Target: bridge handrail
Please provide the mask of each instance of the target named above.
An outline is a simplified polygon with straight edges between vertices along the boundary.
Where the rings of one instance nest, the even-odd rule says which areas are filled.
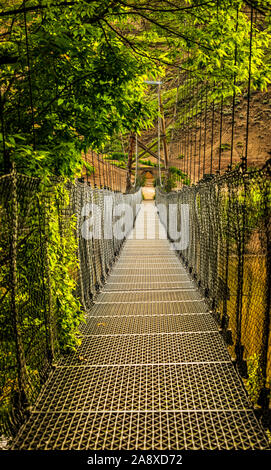
[[[167,193],[159,188],[156,189],[156,205],[163,204],[166,210],[160,212],[160,216],[170,238],[169,204],[177,203],[177,227],[181,227],[181,204],[188,204],[190,216],[189,225],[189,246],[179,253],[192,277],[206,298],[213,313],[220,325],[222,333],[227,342],[231,356],[246,380],[247,388],[254,403],[268,409],[269,403],[271,376],[270,294],[271,278],[271,199],[270,168],[270,160],[262,169],[250,169],[244,173],[239,168],[222,176],[206,177],[196,185],[184,187],[179,191]]]
[[[130,194],[124,194],[106,189],[98,189],[80,181],[63,183],[62,179],[52,178],[48,184],[41,183],[41,179],[14,173],[0,177],[0,259],[1,263],[0,280],[0,329],[1,333],[0,362],[1,369],[0,376],[1,435],[15,432],[27,415],[27,411],[34,401],[44,381],[58,356],[69,348],[74,348],[79,323],[85,311],[90,308],[97,293],[103,284],[120,250],[125,238],[121,238],[117,229],[112,233],[112,237],[107,237],[105,232],[110,224],[121,216],[110,217],[118,204],[129,204],[134,221],[142,197],[140,189]],[[91,216],[93,220],[91,236],[83,237],[82,226]],[[94,231],[101,222],[100,237],[95,238]],[[106,209],[107,197],[111,202],[110,211]],[[132,227],[128,226],[124,236],[128,237],[128,232]]]

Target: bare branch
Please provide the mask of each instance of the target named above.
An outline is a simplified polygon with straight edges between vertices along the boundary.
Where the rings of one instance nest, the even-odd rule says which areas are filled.
[[[154,24],[164,30],[176,36],[176,37],[180,37],[186,41],[196,44],[204,48],[204,49],[211,50],[212,52],[213,49],[207,46],[184,35],[179,32],[175,31],[171,29],[165,25],[160,23],[152,18],[149,17],[140,12],[139,15],[140,16],[151,23]]]

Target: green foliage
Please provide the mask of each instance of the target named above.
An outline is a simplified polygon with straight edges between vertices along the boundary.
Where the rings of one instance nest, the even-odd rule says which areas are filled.
[[[3,166],[4,161],[15,161],[20,170],[38,176],[41,168],[49,174],[71,177],[79,174],[82,166],[81,153],[91,147],[99,150],[116,134],[142,129],[152,123],[152,105],[144,101],[146,74],[155,73],[154,68],[147,59],[138,60],[110,27],[102,26],[96,19],[97,12],[115,15],[118,11],[120,6],[109,7],[109,2],[92,2],[91,6],[84,2],[75,2],[72,8],[57,7],[48,0],[43,2],[44,8],[42,15],[37,11],[27,13],[28,35],[31,40],[31,50],[28,55],[24,26],[21,21],[15,22],[2,54],[15,54],[20,60],[3,62],[1,77],[3,112],[5,127],[5,156],[1,145],[0,165]],[[30,62],[30,77],[28,69],[28,58]],[[4,29],[6,24],[1,20]]]
[[[172,173],[172,174],[167,175],[169,176],[162,175],[161,180],[162,185],[165,192],[170,192],[175,188],[177,180],[176,175]],[[156,187],[160,186],[160,178],[158,177],[154,179],[153,186]]]
[[[160,186],[160,178],[158,177],[156,178],[155,178],[153,182],[153,186],[156,187]]]
[[[127,160],[128,155],[127,153],[119,152],[112,152],[111,157],[112,160]]]
[[[248,379],[245,380],[245,385],[250,398],[253,404],[257,405],[261,390],[264,385],[264,380],[262,370],[260,364],[260,358],[256,353],[249,357],[247,361],[248,373]]]
[[[181,170],[177,167],[171,166],[168,170],[168,175],[162,175],[161,180],[161,181],[164,191],[169,192],[176,187],[177,181],[181,181],[185,185],[189,185],[190,181],[186,174]],[[159,177],[154,180],[153,186],[156,187],[160,185],[160,181]]]
[[[183,171],[177,168],[178,167],[171,166],[169,169],[169,173],[177,175],[181,177],[183,177],[186,175],[182,172]]]
[[[109,161],[111,165],[113,165],[119,168],[126,169],[127,165],[127,160],[126,156],[127,154],[119,152],[114,152],[111,154],[103,154],[102,158],[105,160]]]
[[[220,149],[222,152],[225,151],[231,150],[231,145],[227,143],[223,143],[225,144],[221,144]]]
[[[136,179],[136,187],[140,186],[141,187],[145,186],[146,180],[146,175],[144,174],[142,175],[138,175]]]
[[[95,168],[92,164],[91,166],[87,161],[84,161],[84,165],[86,169],[86,172],[87,176],[91,176],[90,175],[95,173]]]
[[[198,96],[188,105],[189,87],[199,85],[199,93],[204,93],[207,84],[210,91],[207,102],[224,97],[225,103],[235,90],[236,96],[246,90],[249,70],[250,26],[248,15],[243,12],[244,1],[238,0],[226,0],[222,2],[197,3],[193,11],[178,4],[174,6],[162,1],[159,5],[153,0],[142,6],[141,2],[130,1],[128,5],[108,0],[88,2],[74,1],[72,5],[44,0],[41,7],[37,0],[32,1],[26,14],[29,42],[28,47],[22,15],[8,15],[1,18],[2,41],[0,51],[2,104],[4,128],[5,154],[2,145],[0,159],[7,166],[13,159],[20,170],[36,175],[43,169],[45,173],[72,177],[79,174],[82,166],[81,153],[90,147],[95,150],[107,148],[109,143],[118,136],[141,131],[151,126],[157,115],[157,98],[156,87],[145,85],[145,79],[162,79],[166,83],[173,79],[175,85],[165,93],[165,112],[169,114],[176,100],[176,81],[174,76],[168,79],[165,68],[169,64],[193,71],[192,80],[181,74],[178,91],[177,102],[182,115],[176,115],[177,127],[186,122],[189,108],[190,118],[199,113]],[[271,70],[268,56],[271,34],[270,17],[267,8],[263,6],[266,16],[263,27],[257,29],[254,24],[251,65],[252,89],[264,90],[271,81]],[[11,10],[7,4],[3,10]],[[239,9],[237,29],[236,16]]]
[[[50,210],[48,213],[48,254],[50,274],[51,294],[55,313],[54,314],[57,319],[57,334],[60,348],[62,352],[67,352],[75,349],[80,344],[80,340],[78,336],[78,326],[83,320],[83,315],[80,304],[74,294],[76,286],[76,281],[74,275],[78,271],[79,267],[76,255],[77,251],[77,241],[75,237],[76,229],[76,220],[75,216],[64,217],[65,211],[69,204],[69,198],[67,190],[61,182],[57,188],[54,199],[50,205]]]
[[[141,163],[141,164],[153,167],[158,167],[158,163],[153,162],[149,159],[145,160],[143,159],[139,159],[139,163]]]
[[[25,362],[26,383],[24,389],[28,401],[32,403],[42,383],[49,339],[49,322],[55,354],[64,353],[74,350],[79,345],[78,326],[83,320],[82,308],[75,295],[77,273],[79,268],[76,255],[77,251],[77,241],[75,237],[76,220],[69,213],[69,201],[68,192],[63,181],[55,185],[42,183],[38,186],[38,180],[27,180],[25,176],[18,187],[18,223],[16,264],[17,282],[17,290],[15,298],[16,309],[19,313],[19,328]],[[0,415],[5,416],[16,402],[19,387],[18,380],[16,336],[14,330],[14,306],[12,301],[10,248],[12,225],[14,214],[10,201],[2,196],[9,193],[9,187],[2,182],[0,204],[0,258],[1,262],[0,279],[0,298],[1,302],[0,323],[0,360],[1,364],[0,381]]]
[[[175,174],[173,173],[168,173],[170,174],[166,177],[163,177],[162,179],[162,183],[164,191],[167,192],[167,193],[172,191],[176,186],[177,179]]]
[[[229,1],[227,7],[225,4],[209,6],[208,12],[205,8],[200,18],[198,17],[195,22],[198,26],[205,25],[201,28],[197,29],[199,42],[203,45],[208,46],[209,50],[201,46],[193,47],[194,50],[187,61],[187,65],[195,70],[196,75],[202,80],[208,77],[209,84],[215,86],[212,92],[212,99],[219,98],[222,94],[225,98],[231,94],[234,88],[233,79],[233,73],[236,77],[235,92],[239,94],[247,82],[249,71],[249,55],[250,27],[248,16],[241,11],[241,2],[230,3]],[[251,70],[253,79],[252,88],[264,90],[270,82],[271,77],[269,64],[264,60],[264,52],[270,42],[270,34],[266,31],[258,31],[254,26],[253,37]],[[239,3],[238,28],[236,31],[236,6]],[[195,38],[196,28],[190,26],[190,32]],[[237,48],[237,56],[235,56],[235,48]],[[208,22],[205,21],[208,14]]]
[[[176,178],[177,181],[177,178],[182,181],[183,184],[188,185],[190,184],[190,181],[186,173],[185,173],[177,167],[172,166],[169,168],[169,172],[171,176],[172,177]]]
[[[111,160],[111,164],[119,168],[126,169],[127,165],[125,161]]]

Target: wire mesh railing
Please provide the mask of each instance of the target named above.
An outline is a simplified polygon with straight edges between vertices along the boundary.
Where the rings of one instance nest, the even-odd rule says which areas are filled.
[[[116,207],[125,204],[131,208],[133,223],[141,198],[141,190],[131,194],[124,194],[107,190],[93,189],[90,185],[78,182],[65,184],[54,180],[45,185],[38,179],[14,173],[0,177],[0,258],[1,262],[0,281],[0,334],[1,338],[0,355],[0,391],[1,425],[0,436],[14,434],[31,408],[40,389],[59,354],[74,348],[78,337],[78,326],[83,317],[84,310],[90,307],[96,294],[103,283],[131,227],[127,224],[124,233],[121,223],[121,210],[117,212]],[[105,233],[107,228],[116,224],[112,234]],[[91,224],[85,234],[82,228],[90,220]]]
[[[177,204],[177,227],[181,228],[182,204],[189,205],[189,244],[179,253],[191,275],[207,299],[212,310],[221,327],[221,331],[228,345],[230,353],[244,379],[247,390],[256,407],[268,408],[270,397],[271,375],[271,349],[270,326],[271,225],[270,210],[271,203],[270,162],[260,170],[254,170],[229,172],[222,176],[208,176],[197,185],[190,187],[185,187],[180,191],[167,194],[158,187],[156,191],[156,202],[161,220],[171,238],[171,221],[169,215],[170,204]]]

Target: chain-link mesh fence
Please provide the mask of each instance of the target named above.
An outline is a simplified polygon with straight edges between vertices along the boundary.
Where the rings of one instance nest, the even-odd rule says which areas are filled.
[[[181,207],[186,203],[189,207],[189,244],[179,253],[192,276],[208,300],[210,307],[221,326],[221,330],[228,344],[230,352],[244,378],[246,386],[252,400],[258,407],[259,403],[267,408],[270,397],[271,368],[270,324],[271,228],[270,210],[271,202],[270,163],[260,170],[251,170],[245,173],[239,171],[231,172],[220,177],[206,177],[197,186],[185,187],[180,191],[166,194],[158,188],[156,192],[156,201],[162,222],[165,226],[170,237],[172,233],[171,224],[176,223],[169,218],[170,204],[177,204],[177,229],[181,227]]]
[[[7,435],[16,431],[36,397],[50,369],[58,355],[65,350],[70,338],[68,329],[74,330],[77,336],[77,327],[83,311],[91,306],[95,295],[103,283],[131,225],[126,225],[124,231],[121,211],[116,210],[118,204],[127,204],[131,210],[133,223],[141,198],[141,191],[131,194],[116,193],[108,190],[93,189],[87,184],[79,183],[65,185],[58,182],[52,182],[45,186],[40,180],[14,173],[0,178],[0,316],[1,330],[0,362],[1,368],[0,377],[1,435]],[[87,230],[82,230],[85,223]]]

